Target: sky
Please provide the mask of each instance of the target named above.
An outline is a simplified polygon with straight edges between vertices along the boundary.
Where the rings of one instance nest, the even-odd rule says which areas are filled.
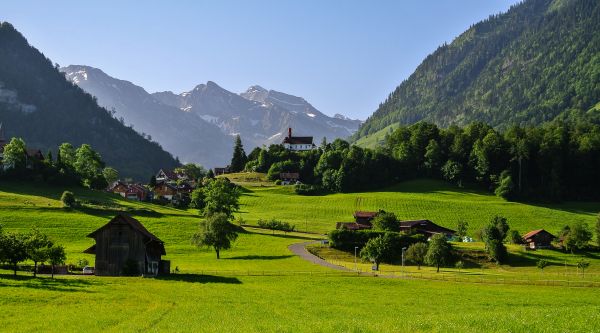
[[[253,84],[302,97],[327,115],[339,113],[358,119],[366,119],[404,79],[410,75],[425,57],[445,42],[450,42],[471,25],[491,15],[505,11],[519,0],[435,0],[337,1],[302,0],[208,1],[49,1],[3,0],[0,20],[10,22],[37,48],[55,63],[63,66],[74,64],[98,67],[111,76],[132,82],[152,92],[169,90],[178,93],[191,90],[198,84],[213,81],[226,89],[240,94]]]

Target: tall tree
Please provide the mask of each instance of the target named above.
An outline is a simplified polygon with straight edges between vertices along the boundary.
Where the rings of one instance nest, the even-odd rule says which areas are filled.
[[[61,164],[61,166],[64,166],[70,168],[74,170],[75,169],[76,153],[75,149],[72,144],[68,143],[62,143],[59,147],[58,157],[57,162],[57,164]]]
[[[445,235],[441,234],[435,234],[431,238],[427,252],[425,256],[425,262],[429,265],[437,267],[437,272],[439,273],[440,266],[448,264],[450,262],[451,250],[451,245],[447,241]]]
[[[200,230],[192,238],[192,243],[199,247],[211,247],[215,250],[217,259],[220,259],[220,251],[231,248],[231,243],[235,241],[238,236],[236,227],[229,222],[229,217],[223,213],[217,213],[210,216],[204,221],[200,223]]]
[[[237,135],[235,139],[234,149],[232,159],[230,164],[230,168],[232,172],[238,172],[243,171],[245,166],[247,162],[247,157],[245,152],[243,146],[240,135]]]
[[[55,268],[55,266],[62,264],[66,261],[66,254],[63,246],[59,245],[54,245],[48,249],[48,259],[52,267],[52,272],[51,270],[52,278],[54,278]]]
[[[409,246],[406,252],[406,259],[411,262],[417,264],[419,271],[422,264],[423,266],[428,250],[428,245],[422,242],[418,242]]]
[[[8,144],[4,148],[4,155],[2,163],[5,165],[15,169],[21,169],[25,167],[27,155],[25,142],[20,138],[12,138]]]
[[[204,201],[205,205],[204,210],[204,214],[208,216],[219,213],[225,214],[228,218],[232,218],[234,213],[239,207],[239,198],[241,194],[237,186],[225,178],[216,178],[208,181],[204,188]]]
[[[361,258],[372,261],[375,266],[375,270],[379,270],[379,266],[383,259],[389,256],[391,250],[392,244],[389,238],[384,235],[377,236],[379,237],[369,239],[362,249],[361,248],[360,254]]]
[[[74,166],[76,171],[84,181],[85,185],[90,186],[93,179],[97,177],[100,174],[104,164],[99,154],[93,150],[91,146],[87,144],[83,144],[76,150],[75,157],[75,161]]]
[[[112,184],[113,183],[119,179],[119,174],[117,170],[111,167],[107,167],[103,169],[102,173],[105,179],[108,184]]]
[[[49,259],[49,250],[53,245],[53,244],[46,235],[41,233],[37,228],[34,228],[30,234],[25,239],[27,251],[27,255],[34,263],[34,277],[36,276],[38,263],[43,263]]]
[[[16,233],[7,233],[2,237],[0,247],[5,261],[12,265],[14,274],[15,277],[17,274],[17,267],[18,263],[24,261],[28,258],[27,253],[26,237],[22,234]]]
[[[507,235],[509,228],[507,221],[507,219],[501,216],[495,216],[490,221],[482,230],[482,234],[486,250],[490,259],[499,263],[503,263],[507,255],[507,251],[505,246],[503,243]]]

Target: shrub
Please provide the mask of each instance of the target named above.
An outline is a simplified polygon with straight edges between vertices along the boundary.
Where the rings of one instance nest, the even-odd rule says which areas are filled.
[[[71,208],[75,206],[76,205],[76,201],[75,197],[73,193],[69,191],[64,191],[61,197],[61,202],[62,202],[64,207]]]
[[[275,182],[275,185],[281,185],[282,183],[281,179],[277,179]]]
[[[394,213],[380,212],[373,220],[372,222],[374,229],[378,230],[387,231],[399,231],[400,227],[399,221],[397,219]]]
[[[260,219],[259,221],[258,219],[258,225],[262,228],[264,228],[269,229],[273,231],[273,235],[275,230],[283,231],[284,233],[291,232],[295,230],[295,225],[292,225],[287,222],[279,221],[274,219],[270,220],[264,220]]]
[[[383,262],[393,263],[399,258],[401,257],[402,248],[407,247],[418,242],[424,242],[426,241],[424,236],[419,234],[415,235],[408,235],[395,232],[388,232],[372,230],[364,230],[354,231],[353,230],[341,230],[333,230],[328,235],[331,247],[344,251],[353,252],[356,246],[361,250],[369,240],[387,234],[388,239],[392,242],[390,256],[383,259]]]
[[[301,184],[296,184],[294,188],[296,194],[303,195],[318,195],[323,193],[323,188],[317,185]]]
[[[512,244],[523,244],[523,240],[522,237],[518,231],[513,229],[514,230],[510,230],[509,235],[509,239]]]

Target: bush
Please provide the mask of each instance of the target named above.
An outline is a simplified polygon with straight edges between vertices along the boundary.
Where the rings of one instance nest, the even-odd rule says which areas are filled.
[[[69,191],[64,191],[61,197],[61,201],[62,201],[64,207],[71,208],[75,206],[76,205],[76,201],[75,197],[73,193]]]
[[[281,185],[282,183],[281,179],[277,179],[275,182],[275,185]]]
[[[509,239],[512,244],[523,244],[523,240],[522,237],[518,231],[513,229],[509,231]]]
[[[347,230],[333,230],[328,235],[331,247],[344,251],[353,253],[355,247],[362,249],[369,240],[377,237],[386,235],[391,242],[391,248],[390,255],[383,259],[383,262],[393,263],[397,261],[397,259],[401,257],[402,249],[404,247],[408,247],[415,243],[426,241],[424,235],[410,235],[394,232],[388,232],[372,230],[361,230],[357,231]]]
[[[260,219],[257,224],[262,228],[270,229],[274,232],[276,230],[283,231],[284,233],[291,232],[295,230],[295,225],[292,225],[287,222],[280,221],[276,220],[273,219],[268,221]]]
[[[294,189],[296,194],[303,195],[319,195],[324,193],[323,189],[321,186],[315,185],[301,184],[297,184]]]

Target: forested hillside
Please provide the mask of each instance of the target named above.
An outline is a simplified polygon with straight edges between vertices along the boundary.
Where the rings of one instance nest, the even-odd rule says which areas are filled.
[[[24,37],[9,23],[0,23],[0,120],[3,124],[7,137],[22,137],[27,143],[28,147],[41,149],[45,153],[51,149],[55,152],[59,145],[64,142],[69,142],[76,146],[87,143],[100,153],[107,165],[117,168],[122,176],[146,179],[160,168],[172,168],[178,165],[177,161],[157,144],[149,141],[117,120],[106,110],[98,106],[95,99],[77,86],[67,81],[62,73],[42,54],[28,43]]]
[[[600,0],[526,0],[503,14],[493,16],[473,26],[448,45],[443,45],[425,59],[411,76],[392,92],[355,135],[355,139],[366,136],[395,123],[410,124],[423,120],[445,127],[452,124],[465,125],[473,121],[482,121],[502,130],[512,125],[528,126],[555,119],[560,116],[600,118],[594,106],[600,101]]]

